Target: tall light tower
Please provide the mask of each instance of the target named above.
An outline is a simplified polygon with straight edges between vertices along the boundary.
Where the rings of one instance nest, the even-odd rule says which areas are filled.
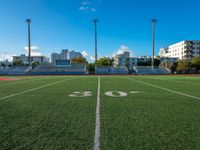
[[[96,19],[93,19],[95,30],[95,65],[97,65],[97,52],[98,48],[97,41],[97,25],[98,19],[94,18]]]
[[[26,21],[28,25],[28,54],[29,62],[29,66],[31,66],[31,40],[30,31],[30,27],[31,19],[26,19]]]
[[[152,24],[152,68],[154,68],[154,63],[155,49],[155,24],[157,21],[157,19],[153,19],[151,20]]]

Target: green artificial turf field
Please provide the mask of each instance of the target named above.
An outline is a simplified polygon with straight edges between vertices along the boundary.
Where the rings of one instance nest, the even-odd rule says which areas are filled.
[[[41,149],[56,150],[54,149],[93,150],[95,145],[100,149],[105,150],[122,150],[143,149],[154,150],[158,149],[175,150],[200,150],[200,76],[100,76],[42,76],[31,77],[15,77],[21,80],[4,81],[0,81],[0,149]],[[97,122],[99,116],[100,125],[99,132],[95,132],[95,128],[98,129]],[[96,137],[97,143],[93,144]],[[100,106],[96,105],[99,100]],[[100,114],[96,110],[98,107]]]

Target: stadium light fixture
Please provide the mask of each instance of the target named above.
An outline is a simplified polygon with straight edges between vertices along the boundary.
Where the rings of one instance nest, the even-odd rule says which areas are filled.
[[[29,66],[31,66],[31,40],[30,31],[30,27],[31,19],[26,19],[26,21],[28,25],[28,54],[29,62]]]
[[[95,29],[94,27],[95,33],[95,65],[97,65],[97,56],[98,58],[97,53],[98,49],[97,40],[97,27],[98,19],[96,18],[94,19],[93,20],[94,25]]]
[[[155,23],[159,20],[155,19],[153,19],[151,20],[152,24],[152,68],[154,68],[154,63],[155,49]]]

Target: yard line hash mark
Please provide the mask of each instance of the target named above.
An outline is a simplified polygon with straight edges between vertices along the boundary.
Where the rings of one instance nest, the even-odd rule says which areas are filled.
[[[100,89],[101,87],[100,82],[101,80],[99,75],[98,80],[98,84],[97,97],[96,112],[96,124],[95,131],[94,146],[94,150],[100,150]]]

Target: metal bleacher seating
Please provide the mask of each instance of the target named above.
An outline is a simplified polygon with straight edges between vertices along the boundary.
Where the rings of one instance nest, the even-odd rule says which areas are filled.
[[[25,72],[29,72],[31,69],[31,67],[29,66],[5,66],[3,67],[4,66],[0,67],[0,75],[23,75],[27,73]]]
[[[36,68],[31,71],[31,74],[38,75],[69,75],[67,74],[72,75],[82,75],[87,73],[86,66],[85,64],[71,64],[71,66],[56,66],[49,64],[51,65],[45,65],[36,67]]]
[[[96,67],[95,72],[95,74],[104,75],[112,75],[116,74],[117,75],[123,75],[128,74],[128,71],[126,67],[120,67],[116,68],[112,67]]]
[[[158,74],[159,75],[169,74],[171,73],[166,70],[162,68],[155,68],[157,67],[153,68],[151,66],[149,67],[143,66],[145,67],[135,67],[134,69],[136,73],[136,74],[147,75],[152,75],[150,74],[154,75]]]

